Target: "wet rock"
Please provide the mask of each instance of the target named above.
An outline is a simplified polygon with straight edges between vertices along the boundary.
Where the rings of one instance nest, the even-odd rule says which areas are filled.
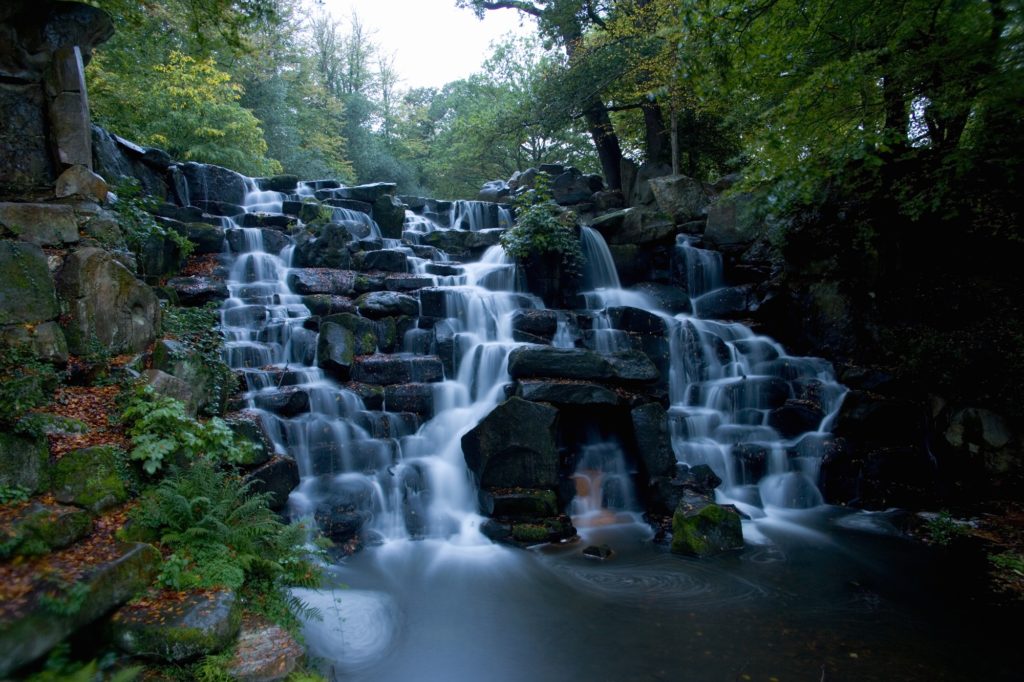
[[[262,465],[275,455],[275,450],[272,442],[258,414],[247,411],[233,413],[224,417],[224,421],[236,436],[240,437],[253,446],[251,455],[243,461],[238,462],[241,466],[250,467]]]
[[[285,387],[270,393],[263,393],[256,396],[254,400],[257,407],[273,412],[283,417],[293,417],[310,411],[310,402],[308,393],[300,388],[296,387]]]
[[[66,454],[52,466],[51,483],[55,498],[62,503],[75,505],[97,513],[127,500],[128,494],[120,472],[125,455],[113,446],[97,446],[73,451]]]
[[[578,169],[569,168],[556,175],[551,182],[551,194],[554,201],[560,205],[570,205],[588,202],[595,190],[591,188],[588,176],[583,175]]]
[[[373,213],[373,205],[365,202],[348,199],[329,198],[323,201],[325,205],[337,208],[342,208],[363,213],[370,215]],[[368,226],[363,236],[368,235],[370,231]]]
[[[699,317],[707,319],[737,319],[749,314],[750,310],[749,302],[750,288],[746,286],[727,287],[706,293],[695,300],[694,304],[695,314]]]
[[[520,309],[513,313],[511,322],[514,333],[526,334],[536,338],[540,338],[550,341],[557,331],[558,319],[558,314],[555,310],[541,309]]]
[[[394,316],[415,316],[419,314],[419,303],[416,298],[396,292],[384,291],[366,293],[357,299],[356,304],[360,313],[366,317],[373,319]]]
[[[192,307],[200,307],[212,302],[221,301],[229,298],[229,292],[224,281],[220,278],[201,276],[189,276],[187,277],[175,277],[168,280],[167,284],[176,294],[180,305]]]
[[[35,609],[8,615],[0,626],[0,676],[6,676],[12,671],[40,657],[76,630],[92,622],[148,587],[158,574],[162,559],[159,552],[149,544],[135,544],[126,547],[117,558],[101,564],[84,567],[84,574],[78,583],[85,585],[84,598],[79,608],[72,613],[58,614],[42,609]]]
[[[638,334],[659,335],[663,336],[666,332],[665,322],[663,318],[655,314],[645,310],[633,307],[613,307],[606,308],[612,328]]]
[[[653,178],[648,181],[651,191],[658,206],[662,212],[670,216],[675,222],[680,224],[700,215],[710,202],[702,182],[683,175],[669,175]]]
[[[651,299],[657,309],[665,311],[672,315],[683,313],[692,313],[691,301],[687,293],[678,286],[648,282],[644,282],[631,287],[630,290],[643,294]]]
[[[0,240],[0,325],[9,325],[40,322],[57,317],[59,310],[53,282],[50,276],[45,256],[39,246],[32,244]]]
[[[659,403],[650,403],[634,408],[631,412],[634,437],[640,460],[643,463],[647,477],[669,476],[676,470],[676,458],[671,446],[666,411]]]
[[[499,202],[511,196],[511,190],[508,184],[502,180],[493,180],[485,183],[478,194],[478,200],[486,202]]]
[[[339,381],[347,381],[354,361],[356,348],[354,336],[350,330],[339,324],[331,322],[323,322],[320,327],[317,343],[317,365],[326,372]]]
[[[591,405],[606,405],[615,406],[621,402],[618,396],[612,391],[596,384],[526,380],[518,383],[516,394],[525,400],[536,402],[545,402],[557,405],[573,405],[578,406]]]
[[[472,261],[477,259],[490,247],[498,244],[502,230],[494,229],[476,231],[458,230],[440,230],[423,235],[421,240],[423,244],[437,248],[446,252],[455,260],[464,261]]]
[[[355,314],[345,312],[328,316],[322,320],[322,324],[331,323],[340,325],[349,331],[353,336],[352,341],[354,354],[358,356],[375,354],[378,349],[387,345],[387,335],[393,325],[387,324],[394,321],[389,319],[378,321],[371,320]]]
[[[188,593],[183,599],[165,600],[146,600],[122,608],[113,615],[110,623],[111,639],[122,650],[131,655],[158,658],[168,662],[180,662],[224,651],[234,640],[241,626],[241,603],[233,590],[223,589],[214,591],[207,590]]]
[[[582,552],[583,555],[588,557],[605,560],[610,558],[613,553],[609,545],[603,544],[599,546],[592,545],[585,548]]]
[[[558,484],[558,454],[555,442],[555,424],[558,413],[555,408],[513,397],[498,406],[475,427],[462,437],[462,445],[468,467],[474,474],[482,487],[491,488],[514,487],[537,488],[552,488]]]
[[[278,175],[267,177],[260,177],[254,179],[257,185],[261,191],[271,191],[287,193],[293,192],[297,189],[298,183],[298,177],[294,175],[286,175]]]
[[[430,277],[400,274],[394,274],[386,277],[384,284],[387,291],[408,292],[413,292],[426,287],[430,287],[434,285],[434,279]]]
[[[770,454],[769,447],[753,443],[741,443],[733,445],[730,452],[732,456],[739,464],[743,482],[748,483],[757,483],[767,472],[767,465]]]
[[[428,317],[439,318],[448,318],[448,294],[446,289],[429,287],[420,290],[418,293],[421,315]]]
[[[381,250],[369,251],[356,255],[355,264],[357,269],[366,270],[402,273],[408,272],[408,257],[404,252],[392,249],[383,249]]]
[[[784,438],[793,438],[805,432],[817,430],[824,416],[819,405],[804,400],[788,399],[784,405],[769,412],[767,419],[767,424],[776,430]]]
[[[39,555],[55,550],[67,547],[92,532],[92,517],[87,511],[69,506],[34,503],[19,511],[7,522],[0,526],[0,558]]]
[[[743,549],[743,540],[740,514],[733,507],[715,504],[708,497],[686,493],[673,514],[671,551],[674,553],[700,557],[705,557],[735,549]]]
[[[678,230],[671,221],[647,210],[635,207],[631,207],[599,216],[592,221],[592,227],[600,233],[609,245],[634,245],[643,246],[660,242],[670,242]]]
[[[286,231],[294,227],[296,223],[293,217],[286,215],[274,213],[258,212],[244,213],[241,217],[239,221],[240,226],[246,228],[262,228],[274,231]]]
[[[762,409],[773,409],[781,407],[790,397],[791,392],[789,384],[785,381],[774,377],[751,377],[738,380],[723,387],[721,394],[725,408],[735,412],[745,408]]]
[[[197,200],[193,198],[191,203],[202,210],[206,214],[211,216],[230,217],[244,216],[245,210],[242,205],[228,202],[211,200]]]
[[[80,240],[77,220],[72,207],[63,204],[19,203],[0,202],[0,235],[6,234],[38,246],[59,247],[76,243]]]
[[[299,485],[300,479],[298,465],[293,458],[285,456],[274,456],[271,460],[265,463],[245,476],[245,482],[250,484],[250,490],[254,493],[266,493],[270,495],[269,504],[270,508],[276,511],[284,509],[287,505],[289,495],[292,490]]]
[[[179,165],[180,170],[187,184],[189,194],[193,205],[199,206],[199,202],[217,201],[238,205],[243,204],[247,193],[246,179],[238,173],[215,165],[188,162]]]
[[[323,268],[296,268],[289,271],[286,279],[288,287],[295,293],[304,296],[314,294],[345,295],[354,293],[355,287],[356,273],[344,270],[334,270]]]
[[[353,381],[370,384],[381,385],[436,382],[443,380],[443,367],[437,356],[406,356],[374,355],[366,357],[357,357],[351,373]]]
[[[193,255],[202,255],[217,254],[222,251],[225,237],[225,230],[219,226],[215,226],[200,222],[195,222],[185,225],[184,235],[195,245]]]
[[[636,351],[626,351],[604,355],[584,349],[563,349],[539,346],[525,346],[513,350],[509,357],[509,373],[515,379],[538,378],[544,377],[586,380],[610,380],[628,383],[656,381],[659,377],[658,370],[644,354]]]
[[[352,240],[352,235],[343,225],[336,223],[327,223],[306,230],[298,234],[295,239],[292,266],[299,268],[324,268],[347,269],[351,267],[352,258],[349,246]]]
[[[390,412],[412,412],[427,418],[433,417],[434,411],[434,402],[433,387],[429,384],[417,383],[386,386],[385,390],[384,407]]]
[[[27,489],[31,494],[45,488],[49,481],[49,453],[47,440],[44,436],[3,432],[0,432],[0,486],[14,487],[19,486]]]
[[[373,202],[373,216],[380,229],[381,235],[386,238],[401,239],[405,215],[405,206],[397,197],[389,195],[381,196]]]
[[[256,618],[246,617],[243,621],[236,643],[234,656],[227,667],[227,672],[231,679],[237,682],[278,682],[284,680],[300,666],[305,656],[305,650],[294,637],[281,627]]]
[[[312,315],[324,317],[344,313],[356,313],[356,308],[355,303],[349,298],[344,296],[323,294],[310,295],[303,296],[302,301],[305,306],[309,309]]]
[[[299,201],[285,200],[282,205],[282,213],[291,216],[299,218],[303,223],[309,223],[321,217],[321,207],[319,203],[310,201]]]

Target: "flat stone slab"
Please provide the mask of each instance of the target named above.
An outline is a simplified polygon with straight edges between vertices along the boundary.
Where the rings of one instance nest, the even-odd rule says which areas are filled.
[[[546,402],[558,405],[618,405],[621,401],[615,393],[607,388],[596,384],[587,383],[537,381],[521,381],[518,386],[517,395],[523,399],[535,402]]]
[[[356,359],[351,371],[352,381],[378,385],[438,382],[443,379],[443,367],[441,361],[435,356],[397,356],[380,354]]]
[[[286,280],[288,286],[295,293],[303,296],[316,294],[347,295],[355,292],[356,273],[345,270],[337,270],[325,268],[295,268],[288,273]]]
[[[63,204],[51,204],[0,202],[0,233],[6,231],[21,240],[41,246],[56,247],[79,242],[79,235],[76,217],[72,206]]]

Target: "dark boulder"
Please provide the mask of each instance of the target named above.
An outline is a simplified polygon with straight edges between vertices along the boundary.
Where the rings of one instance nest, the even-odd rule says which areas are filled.
[[[331,322],[323,322],[320,326],[316,349],[317,365],[327,373],[339,381],[347,381],[354,361],[356,344],[352,331],[339,324]]]
[[[374,355],[366,357],[357,357],[351,373],[352,379],[358,382],[379,385],[437,382],[443,380],[443,366],[436,356],[408,356]]]
[[[167,281],[167,286],[174,291],[180,304],[184,306],[203,306],[210,302],[220,301],[229,298],[229,291],[224,281],[219,278],[201,276],[174,277]]]
[[[568,382],[562,381],[556,382],[528,380],[519,382],[516,393],[521,398],[534,402],[545,402],[557,405],[569,405],[582,406],[605,405],[616,406],[621,402],[618,396],[612,391],[605,387],[589,383]]]
[[[345,295],[354,293],[355,289],[356,273],[344,270],[335,270],[324,268],[295,268],[289,271],[286,280],[288,286],[294,293],[305,296],[314,294]]]
[[[462,437],[462,446],[468,467],[474,474],[483,488],[523,487],[528,488],[553,488],[558,485],[559,458],[555,440],[558,411],[551,407],[513,397],[498,406],[475,427]]]
[[[406,315],[415,316],[419,314],[419,303],[416,298],[393,291],[378,291],[365,294],[359,297],[356,302],[359,312],[366,317],[373,319],[379,319],[385,317]]]
[[[223,202],[238,205],[243,204],[248,190],[246,179],[236,172],[219,166],[190,162],[178,165],[187,183],[191,203],[198,206],[200,201],[206,202],[210,201]]]
[[[741,517],[734,507],[714,504],[708,496],[688,493],[684,495],[673,515],[671,552],[675,553],[700,557],[706,557],[726,551],[743,548]]]
[[[666,410],[658,403],[649,403],[635,408],[631,412],[634,439],[639,457],[644,466],[647,477],[670,476],[676,470],[676,458],[671,446]]]

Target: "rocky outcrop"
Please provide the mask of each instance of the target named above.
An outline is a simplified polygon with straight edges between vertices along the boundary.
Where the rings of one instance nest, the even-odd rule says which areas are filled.
[[[157,298],[150,288],[135,278],[131,272],[108,252],[97,248],[84,248],[76,251],[68,256],[56,277],[57,289],[67,310],[67,318],[63,325],[69,349],[74,354],[86,354],[93,344],[100,344],[113,355],[143,351],[154,339],[159,329],[160,313]]]

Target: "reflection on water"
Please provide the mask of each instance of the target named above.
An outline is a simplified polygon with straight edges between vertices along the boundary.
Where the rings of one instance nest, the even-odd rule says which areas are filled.
[[[332,568],[332,580],[353,589],[318,592],[329,605],[320,624],[311,624],[306,636],[333,680],[386,681],[439,681],[684,680],[693,682],[744,680],[881,682],[1019,680],[1020,648],[1009,644],[1014,628],[1001,631],[992,615],[972,605],[949,566],[893,535],[885,518],[826,507],[801,514],[801,525],[775,517],[755,529],[766,541],[732,554],[701,560],[679,557],[652,543],[647,526],[627,523],[588,529],[587,541],[526,552],[489,545],[458,546],[441,541],[395,541],[364,552]],[[594,560],[581,554],[587,543],[608,543],[616,552],[611,560]],[[320,634],[337,626],[334,619],[342,618],[341,635],[325,648]]]

